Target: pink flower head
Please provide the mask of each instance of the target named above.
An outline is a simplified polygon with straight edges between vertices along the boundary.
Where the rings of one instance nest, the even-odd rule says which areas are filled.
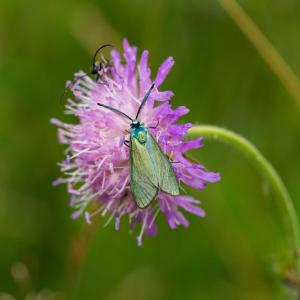
[[[144,50],[137,63],[137,48],[130,45],[125,38],[123,44],[124,50],[123,58],[117,50],[111,50],[112,63],[108,70],[101,75],[100,80],[96,82],[88,76],[81,76],[75,83],[69,86],[74,96],[74,100],[68,98],[66,106],[66,114],[74,115],[78,120],[77,124],[64,123],[56,119],[52,119],[52,123],[58,126],[58,135],[60,143],[67,144],[66,159],[60,163],[61,170],[65,176],[56,180],[53,184],[66,183],[68,191],[71,195],[70,204],[75,211],[71,217],[76,218],[83,214],[89,224],[95,214],[108,215],[107,223],[114,219],[116,229],[119,229],[122,218],[127,215],[132,230],[140,223],[140,231],[136,240],[141,246],[143,233],[149,236],[157,234],[157,226],[155,220],[160,211],[164,214],[167,222],[172,229],[180,225],[187,227],[189,223],[181,211],[186,211],[202,217],[206,214],[198,205],[199,201],[190,196],[185,195],[173,196],[160,192],[150,206],[144,209],[139,209],[132,196],[130,186],[130,149],[123,144],[130,130],[130,120],[103,108],[98,106],[98,102],[110,106],[119,110],[134,118],[140,105],[142,99],[154,82],[155,86],[140,114],[139,121],[147,127],[164,152],[175,161],[172,165],[180,184],[184,184],[200,190],[204,188],[207,182],[217,182],[220,178],[219,173],[207,172],[202,165],[192,162],[186,158],[185,153],[190,150],[202,147],[202,139],[198,138],[194,140],[185,141],[184,137],[193,124],[176,124],[177,119],[189,112],[183,105],[173,110],[170,103],[173,92],[158,90],[175,62],[172,57],[167,58],[158,69],[155,79],[151,80],[151,73],[148,63],[148,51]]]

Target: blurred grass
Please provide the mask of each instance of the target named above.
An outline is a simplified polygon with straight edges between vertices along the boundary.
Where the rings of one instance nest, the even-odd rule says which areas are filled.
[[[286,89],[300,106],[300,82],[297,76],[283,58],[276,50],[269,41],[266,37],[260,30],[253,21],[247,14],[243,8],[239,4],[236,0],[219,0],[219,3],[245,35],[247,38],[254,46],[273,72],[278,78]]]
[[[150,62],[154,72],[165,57],[173,54],[176,64],[164,86],[175,91],[174,105],[186,104],[192,111],[184,120],[224,126],[240,133],[254,142],[280,173],[288,188],[299,213],[300,209],[299,163],[300,137],[299,108],[252,46],[217,2],[189,0],[184,2],[168,0],[138,1],[90,1],[74,0],[32,1],[1,0],[0,5],[0,254],[0,300],[4,293],[14,294],[16,299],[34,298],[81,299],[171,299],[292,299],[288,290],[276,275],[276,268],[285,263],[287,241],[282,226],[282,216],[270,192],[247,161],[225,146],[207,143],[203,149],[194,153],[209,169],[222,172],[222,182],[201,192],[192,192],[201,200],[208,216],[203,220],[189,215],[190,229],[168,230],[162,215],[159,219],[159,237],[145,240],[142,248],[136,247],[134,234],[129,234],[125,222],[120,232],[115,232],[112,226],[102,229],[103,221],[99,221],[79,273],[69,264],[75,241],[85,236],[84,221],[70,221],[67,194],[64,187],[52,188],[51,181],[60,175],[56,162],[63,158],[63,147],[57,143],[55,128],[48,123],[52,116],[62,117],[63,109],[58,100],[65,82],[78,69],[87,70],[94,50],[101,44],[109,42],[119,47],[124,36],[141,49],[146,48],[151,52]],[[300,4],[297,0],[277,1],[244,0],[239,2],[299,77],[300,71],[299,45]],[[22,281],[17,279],[12,269],[20,261],[28,273]]]

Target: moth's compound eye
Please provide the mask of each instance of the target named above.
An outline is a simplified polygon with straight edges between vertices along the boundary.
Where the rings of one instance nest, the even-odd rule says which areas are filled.
[[[137,135],[138,139],[138,141],[142,144],[146,142],[146,132],[142,131],[139,131]]]

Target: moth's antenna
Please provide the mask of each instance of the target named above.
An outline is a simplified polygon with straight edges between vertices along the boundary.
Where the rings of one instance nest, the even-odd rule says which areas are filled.
[[[150,88],[145,95],[141,103],[139,108],[135,119],[137,119],[140,113],[148,98],[155,85],[154,83],[153,83]]]
[[[109,106],[103,105],[105,104],[97,103],[99,106],[103,107],[112,111],[122,116],[127,118],[132,121],[134,120],[126,114],[122,112],[117,109],[113,108]]]
[[[103,45],[97,49],[94,55],[93,60],[92,68],[94,69],[96,62],[96,58],[98,54],[103,48],[108,47],[114,47],[114,46],[110,44],[106,44],[104,45]]]

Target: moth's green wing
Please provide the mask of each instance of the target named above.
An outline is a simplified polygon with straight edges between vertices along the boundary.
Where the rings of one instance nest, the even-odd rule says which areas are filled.
[[[174,195],[179,195],[179,186],[178,181],[176,175],[168,158],[162,150],[156,141],[148,131],[148,137],[146,147],[149,153],[151,153],[151,157],[153,162],[154,173],[157,181],[157,185],[160,190],[169,194]]]
[[[152,160],[148,151],[144,144],[140,144],[134,137],[131,137],[130,142],[131,169],[131,190],[135,201],[139,208],[143,208],[147,207],[156,196],[158,192],[158,188],[155,182],[154,174],[154,170]]]
[[[131,137],[131,190],[135,201],[140,208],[146,208],[156,196],[159,190],[174,195],[179,195],[179,185],[174,171],[166,155],[162,151],[157,143],[147,130],[147,139],[145,144],[141,144],[133,137]]]

